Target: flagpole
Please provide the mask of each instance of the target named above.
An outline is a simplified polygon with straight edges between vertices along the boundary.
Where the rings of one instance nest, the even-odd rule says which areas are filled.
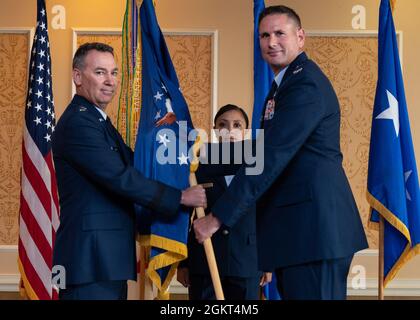
[[[147,276],[146,269],[148,258],[148,251],[144,246],[140,246],[140,255],[139,253],[140,259],[139,282],[139,300],[152,300],[154,299],[153,288],[153,284],[149,277]]]
[[[139,262],[140,269],[139,272],[139,299],[141,300],[145,300],[145,289],[146,273],[145,262],[144,258],[145,258],[144,248],[141,246],[140,245]]]
[[[379,223],[379,255],[378,260],[379,258],[378,267],[378,300],[384,300],[384,220],[382,216],[380,214]]]
[[[211,240],[210,238],[205,240],[203,244],[205,251],[209,268],[216,297],[217,300],[224,300],[224,296],[216,261],[212,244]],[[195,172],[191,170],[189,178],[190,186],[194,186],[198,184],[196,177]],[[196,209],[196,214],[199,219],[205,216],[204,210],[201,206]],[[193,166],[190,167],[193,168]]]
[[[139,268],[138,278],[139,292],[139,300],[144,300],[145,294],[145,280],[144,282],[145,276],[145,270],[142,259],[143,258],[142,251],[141,247],[140,246],[139,262],[138,260]]]
[[[380,216],[379,214],[379,255],[378,260],[379,258],[378,265],[378,300],[384,300],[384,245],[385,247],[384,238],[384,219],[381,214]],[[392,11],[394,10],[395,2],[395,0],[390,0],[390,6]]]

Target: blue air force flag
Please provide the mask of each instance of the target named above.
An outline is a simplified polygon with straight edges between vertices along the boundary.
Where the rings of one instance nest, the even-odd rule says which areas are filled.
[[[382,0],[380,6],[378,43],[378,79],[373,113],[368,174],[368,186],[367,199],[372,209],[370,222],[378,222],[380,214],[384,219],[385,223],[384,236],[384,286],[393,279],[400,268],[413,256],[420,251],[420,198],[418,178],[405,97],[403,81],[394,24],[389,0]]]
[[[135,149],[134,164],[146,177],[157,180],[181,190],[189,187],[190,157],[188,151],[191,144],[188,140],[188,135],[192,128],[192,123],[187,104],[181,92],[178,80],[163,36],[158,23],[153,5],[151,0],[144,0],[140,9],[141,40],[142,56],[142,105]],[[174,219],[169,221],[159,220],[155,214],[144,208],[138,206],[138,224],[141,244],[150,248],[150,254],[147,273],[163,297],[176,270],[178,262],[186,258],[187,254],[187,240],[189,217],[189,213],[186,208],[181,209],[180,214]],[[178,202],[173,205],[178,206]]]

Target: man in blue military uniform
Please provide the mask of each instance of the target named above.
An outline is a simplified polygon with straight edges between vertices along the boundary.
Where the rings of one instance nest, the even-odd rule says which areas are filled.
[[[260,175],[246,176],[245,164],[238,172],[225,193],[211,209],[212,213],[194,222],[196,237],[200,242],[209,237],[222,226],[232,227],[258,200],[257,215],[257,241],[260,269],[267,271],[275,270],[279,291],[283,299],[345,299],[347,275],[354,253],[368,246],[356,204],[342,166],[342,154],[340,150],[340,112],[338,100],[331,83],[316,64],[308,58],[303,51],[305,36],[299,17],[294,10],[284,6],[274,6],[265,8],[259,19],[260,44],[263,58],[268,62],[275,74],[275,81],[267,99],[261,122],[265,134],[259,134],[259,139],[264,139],[264,172]]]
[[[158,182],[147,179],[132,166],[133,154],[107,116],[104,111],[116,92],[118,71],[114,58],[112,47],[101,43],[89,43],[81,46],[77,51],[73,60],[73,80],[76,86],[76,95],[59,120],[53,136],[52,145],[61,207],[60,226],[57,232],[53,257],[54,265],[61,265],[65,267],[66,275],[66,289],[60,291],[60,299],[127,299],[127,279],[136,280],[136,267],[134,203],[147,207],[167,218],[177,215],[179,205],[194,206],[206,206],[205,190],[200,186],[181,191]]]

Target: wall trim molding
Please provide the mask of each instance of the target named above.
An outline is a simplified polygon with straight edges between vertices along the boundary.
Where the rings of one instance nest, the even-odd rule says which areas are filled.
[[[373,37],[371,36],[378,37],[378,30],[306,30],[305,34],[309,37],[313,36],[314,37],[354,37]],[[403,31],[396,30],[396,34],[399,50],[399,57],[402,71],[403,69]]]
[[[0,254],[5,253],[17,253],[18,249],[18,245],[0,245]]]
[[[35,30],[35,28],[33,27],[1,27],[0,30],[0,34],[24,34],[28,35],[28,70],[29,68],[30,60],[32,47]]]
[[[420,279],[394,279],[385,290],[385,296],[410,297],[420,297]],[[349,278],[347,287],[348,289],[348,296],[356,296],[375,297],[378,293],[378,282],[376,278],[366,278],[366,287],[362,289],[356,289],[352,287],[352,279]],[[0,274],[0,292],[18,292],[19,288],[20,274]],[[187,294],[187,289],[184,287],[174,278],[171,283],[169,292],[173,294]],[[0,245],[0,258],[2,254],[18,253],[18,245]],[[356,256],[377,258],[378,254],[378,250],[374,249],[368,249],[356,253]]]
[[[10,274],[2,273],[0,268],[0,292],[18,292],[19,290],[20,274],[18,273],[14,274]],[[5,255],[9,256],[10,254],[18,256],[18,245],[0,245],[0,261],[2,261],[3,257],[1,256]],[[16,270],[18,269],[16,265]]]
[[[0,274],[0,292],[19,292],[19,290],[20,274]]]
[[[386,297],[420,297],[420,280],[414,279],[394,279],[387,287],[384,292]],[[347,293],[349,297],[374,297],[378,295],[378,280],[375,278],[366,278],[366,288],[356,289],[352,287],[352,281],[350,278],[347,283]],[[171,283],[169,290],[171,294],[188,294],[187,288],[184,287],[174,278]]]
[[[0,33],[14,33],[29,34],[31,37],[31,41],[33,38],[33,36],[35,31],[34,27],[0,27]]]
[[[387,287],[384,292],[385,297],[420,297],[420,280],[416,279],[394,279]],[[360,289],[356,289],[352,288],[351,280],[348,280],[347,284],[348,296],[378,296],[378,280],[375,278],[366,278],[366,288]]]
[[[385,297],[420,297],[420,280],[410,279],[396,279],[391,282],[385,290]],[[366,288],[362,289],[356,289],[352,288],[351,281],[348,281],[348,296],[357,296],[374,297],[378,295],[378,283],[377,279],[371,278],[366,279]],[[0,292],[18,292],[19,288],[20,274],[0,274]],[[188,293],[187,289],[174,279],[171,283],[170,290],[169,290],[171,294],[186,294]]]
[[[360,257],[378,257],[378,249],[366,249],[361,251],[360,251],[355,254],[355,256]]]

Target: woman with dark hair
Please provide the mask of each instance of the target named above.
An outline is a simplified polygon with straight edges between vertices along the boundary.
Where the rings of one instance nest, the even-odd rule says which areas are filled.
[[[212,236],[212,241],[225,298],[227,300],[255,300],[259,298],[260,287],[271,281],[271,273],[263,273],[258,270],[257,261],[256,232],[256,211],[254,206],[241,220],[234,228],[222,228]],[[188,259],[183,261],[178,268],[177,278],[180,283],[189,289],[189,300],[215,300],[215,295],[203,246],[196,241],[193,230],[190,231],[188,245]],[[249,124],[248,117],[244,110],[236,105],[228,104],[219,109],[214,120],[214,129],[219,142],[234,142],[244,140],[245,132]],[[215,176],[206,170],[204,166],[199,167],[196,173],[198,184],[211,183],[212,187],[206,189],[208,208],[221,196],[228,187],[234,176]]]

